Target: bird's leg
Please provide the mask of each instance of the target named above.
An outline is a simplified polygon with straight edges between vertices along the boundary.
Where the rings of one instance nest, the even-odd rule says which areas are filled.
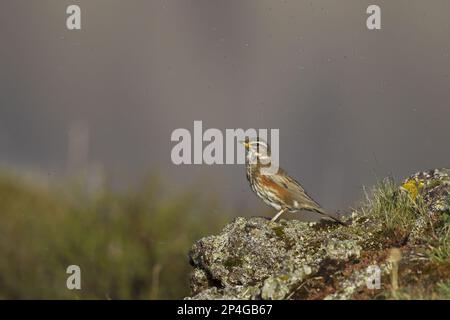
[[[283,209],[281,209],[271,220],[271,222],[275,222],[283,213],[287,211],[287,209],[285,208]]]

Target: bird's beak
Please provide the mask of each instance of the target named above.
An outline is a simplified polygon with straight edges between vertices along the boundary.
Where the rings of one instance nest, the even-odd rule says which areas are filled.
[[[245,141],[240,141],[238,142],[242,144],[246,147],[244,148],[247,148],[249,147],[249,143]]]

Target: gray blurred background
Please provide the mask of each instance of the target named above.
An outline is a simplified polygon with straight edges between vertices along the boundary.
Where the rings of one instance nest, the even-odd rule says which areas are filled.
[[[2,0],[0,4],[0,162],[2,167],[38,173],[47,179],[60,180],[85,168],[94,175],[100,172],[108,177],[108,182],[118,188],[133,186],[149,173],[158,173],[173,189],[186,188],[200,181],[211,185],[204,191],[217,192],[223,205],[255,212],[267,209],[251,192],[241,165],[176,166],[171,163],[171,132],[178,127],[193,130],[193,120],[202,120],[204,128],[280,128],[280,163],[286,170],[304,184],[309,193],[327,208],[344,211],[361,199],[363,185],[370,185],[390,173],[401,179],[416,171],[449,165],[450,69],[450,2],[446,0],[359,1],[189,0],[116,1]],[[77,3],[82,9],[82,31],[66,30],[66,6]],[[366,25],[368,4],[379,4],[382,11],[382,30],[368,31]]]

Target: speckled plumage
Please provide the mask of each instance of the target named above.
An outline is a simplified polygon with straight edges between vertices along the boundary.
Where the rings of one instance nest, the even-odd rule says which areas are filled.
[[[288,175],[283,169],[279,168],[275,174],[263,174],[261,169],[270,165],[267,159],[270,159],[270,153],[269,146],[263,141],[256,140],[245,143],[246,149],[246,175],[252,189],[258,197],[259,197],[268,205],[274,208],[279,212],[273,220],[286,211],[295,212],[302,210],[315,212],[330,218],[335,221],[342,224],[340,220],[326,213],[322,207],[308,195],[303,187],[294,179]],[[266,158],[265,161],[259,161],[263,158]]]

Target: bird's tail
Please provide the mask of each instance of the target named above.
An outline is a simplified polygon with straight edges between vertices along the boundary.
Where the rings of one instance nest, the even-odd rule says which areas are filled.
[[[344,226],[348,226],[348,223],[346,223],[341,220],[333,215],[330,214],[320,209],[315,211],[317,212],[323,216],[327,218],[332,220],[337,223]]]

